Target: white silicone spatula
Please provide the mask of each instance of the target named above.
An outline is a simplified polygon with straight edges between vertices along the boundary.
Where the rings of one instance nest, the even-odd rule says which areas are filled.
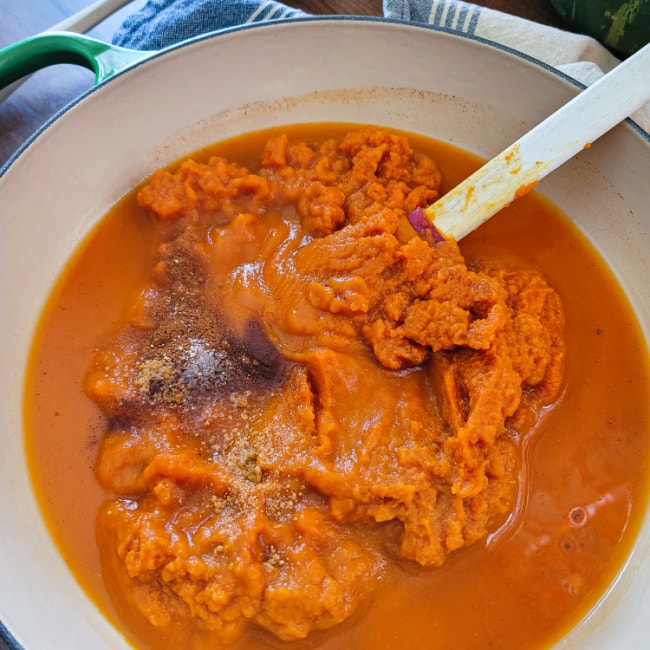
[[[459,240],[537,184],[540,180],[626,118],[650,100],[650,44],[648,44],[554,113],[430,206],[410,214],[409,219],[416,230],[437,240],[452,238]]]

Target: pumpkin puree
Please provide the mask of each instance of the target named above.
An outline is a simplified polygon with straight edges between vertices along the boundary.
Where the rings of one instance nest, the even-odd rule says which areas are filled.
[[[161,631],[188,623],[222,645],[232,642],[250,625],[263,627],[284,640],[298,639],[345,621],[372,592],[388,564],[397,558],[433,567],[442,565],[449,553],[480,540],[502,523],[515,504],[521,458],[517,438],[531,428],[541,410],[557,398],[563,382],[563,313],[559,298],[536,271],[495,262],[467,264],[453,240],[430,247],[408,225],[407,212],[436,200],[441,177],[433,160],[413,152],[407,138],[368,126],[318,146],[290,144],[285,134],[270,138],[255,172],[217,156],[204,163],[187,160],[174,171],[159,170],[139,192],[138,202],[151,212],[160,244],[149,280],[135,298],[128,321],[97,351],[84,390],[105,414],[107,425],[95,470],[102,487],[115,495],[98,514],[98,537],[104,568],[127,602]]]

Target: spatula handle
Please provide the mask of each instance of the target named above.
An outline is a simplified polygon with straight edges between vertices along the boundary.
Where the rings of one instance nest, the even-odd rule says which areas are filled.
[[[433,204],[423,211],[441,235],[459,240],[534,186],[545,176],[600,137],[650,100],[650,44],[648,44],[546,119]]]

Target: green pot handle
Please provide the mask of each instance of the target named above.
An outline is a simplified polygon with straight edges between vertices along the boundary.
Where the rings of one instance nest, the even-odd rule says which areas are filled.
[[[98,84],[118,72],[134,64],[151,56],[154,52],[132,50],[112,45],[87,36],[69,32],[46,32],[10,45],[0,50],[0,90],[25,76],[51,65],[62,63],[81,65],[95,72],[95,83]]]

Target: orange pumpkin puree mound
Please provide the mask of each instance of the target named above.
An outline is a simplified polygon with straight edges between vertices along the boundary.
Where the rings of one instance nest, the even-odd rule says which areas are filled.
[[[213,643],[230,644],[252,625],[264,628],[283,640],[294,640],[345,621],[370,597],[387,564],[396,561],[438,568],[453,551],[481,540],[503,522],[516,503],[522,436],[532,427],[539,413],[556,400],[563,384],[564,322],[561,301],[537,271],[494,262],[468,266],[454,240],[431,246],[414,233],[405,215],[437,199],[441,175],[431,158],[414,153],[407,138],[369,126],[316,146],[291,144],[284,134],[269,139],[255,172],[217,156],[205,162],[185,161],[174,171],[159,170],[139,192],[138,202],[152,214],[158,245],[150,278],[134,300],[128,321],[98,350],[85,381],[86,394],[103,410],[107,424],[95,470],[102,487],[114,495],[98,514],[97,533],[107,581],[121,591],[120,597],[163,633],[187,624]]]

